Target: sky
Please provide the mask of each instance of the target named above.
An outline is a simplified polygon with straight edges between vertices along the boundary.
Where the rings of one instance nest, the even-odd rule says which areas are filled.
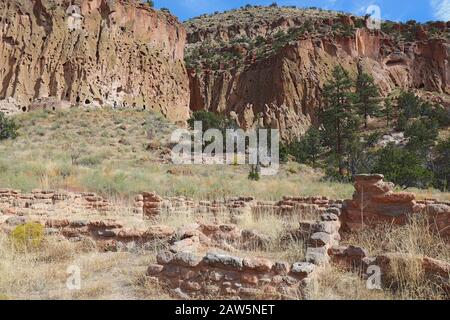
[[[414,20],[421,22],[440,20],[450,21],[450,0],[279,0],[275,1],[280,5],[295,5],[299,7],[317,7],[348,12],[358,15],[365,15],[368,8],[372,5],[376,5],[380,8],[381,20],[403,21]],[[169,8],[171,12],[183,21],[196,16],[206,13],[212,13],[216,11],[222,11],[240,7],[247,4],[258,5],[270,5],[275,0],[154,0],[156,8]]]

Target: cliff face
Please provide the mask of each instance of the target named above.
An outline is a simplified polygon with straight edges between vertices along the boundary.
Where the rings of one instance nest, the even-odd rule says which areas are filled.
[[[359,67],[373,75],[384,96],[396,89],[415,89],[441,94],[450,94],[450,45],[448,36],[450,29],[446,23],[437,23],[426,28],[420,25],[409,26],[392,24],[392,32],[366,29],[364,18],[342,16],[328,12],[308,11],[301,10],[253,8],[227,14],[242,17],[227,20],[235,23],[214,25],[215,16],[199,18],[186,23],[188,31],[188,64],[196,54],[200,62],[190,64],[191,110],[204,109],[224,113],[235,112],[245,127],[257,113],[263,112],[266,124],[274,128],[280,128],[284,139],[290,139],[304,132],[311,122],[316,121],[317,111],[321,103],[322,88],[336,65],[341,64],[355,78]],[[262,10],[271,10],[267,15],[259,16]],[[247,20],[241,16],[250,15]]]
[[[84,106],[109,106],[144,109],[159,111],[174,121],[185,121],[189,114],[189,83],[183,60],[186,34],[184,29],[177,19],[169,14],[151,9],[147,6],[131,0],[3,0],[0,4],[0,99],[14,98],[21,109],[26,110],[35,102],[48,97],[69,101],[73,104]]]

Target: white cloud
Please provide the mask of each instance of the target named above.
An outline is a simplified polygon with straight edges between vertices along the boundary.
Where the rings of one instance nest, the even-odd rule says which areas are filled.
[[[433,8],[434,12],[434,17],[440,20],[449,21],[450,19],[450,0],[431,0],[431,7]]]

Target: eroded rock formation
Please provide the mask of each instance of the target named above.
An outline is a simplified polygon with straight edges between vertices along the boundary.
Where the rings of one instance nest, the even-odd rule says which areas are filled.
[[[145,109],[159,111],[174,121],[184,121],[188,118],[189,90],[188,79],[183,61],[186,32],[176,18],[167,13],[155,10],[134,0],[78,0],[74,1],[32,0],[5,0],[0,2],[0,99],[14,98],[20,110],[26,110],[37,99],[50,97],[57,100],[66,100],[81,106],[106,106]]]
[[[227,13],[196,18],[185,23],[188,31],[187,53],[190,66],[191,110],[205,109],[225,113],[236,112],[246,128],[246,114],[264,113],[266,121],[272,119],[269,126],[280,129],[285,140],[305,131],[311,121],[316,121],[317,111],[321,105],[322,88],[336,65],[341,64],[355,78],[359,68],[373,75],[384,96],[396,89],[415,89],[440,94],[450,94],[450,70],[449,61],[450,47],[448,35],[449,24],[444,22],[426,25],[406,24],[394,24],[379,30],[366,29],[364,18],[342,16],[332,12],[281,8],[263,8],[259,7],[231,11]],[[279,107],[285,110],[277,115]],[[279,37],[280,31],[287,33]],[[193,60],[200,55],[199,61]]]

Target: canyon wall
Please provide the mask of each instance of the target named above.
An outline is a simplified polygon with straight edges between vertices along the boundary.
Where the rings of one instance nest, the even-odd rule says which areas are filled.
[[[49,97],[62,101],[68,101],[72,104],[86,107],[105,106],[143,109],[159,111],[173,121],[185,121],[189,115],[189,86],[187,74],[183,63],[186,32],[176,18],[167,13],[154,10],[146,5],[133,0],[78,0],[74,1],[34,0],[4,0],[0,4],[0,99],[15,99],[15,105],[25,112],[35,102]]]
[[[450,93],[450,68],[449,64],[450,46],[448,35],[448,23],[437,23],[431,26],[394,24],[393,28],[408,34],[409,40],[401,39],[396,35],[377,30],[368,30],[362,18],[343,16],[329,13],[313,12],[309,18],[305,16],[308,11],[282,11],[287,9],[275,9],[258,17],[259,11],[268,9],[255,8],[233,12],[234,23],[214,25],[214,17],[194,19],[186,24],[188,32],[188,51],[198,50],[211,56],[213,52],[224,57],[231,51],[237,58],[228,65],[221,63],[215,66],[205,60],[189,70],[191,93],[191,110],[205,109],[226,114],[232,112],[236,113],[244,127],[251,123],[257,113],[263,113],[267,127],[280,128],[283,138],[288,139],[305,131],[309,123],[316,121],[317,111],[321,105],[323,85],[330,79],[333,68],[340,63],[355,79],[359,69],[372,75],[381,92],[385,96],[397,89],[412,89],[444,96]],[[311,31],[300,33],[269,54],[260,54],[268,48],[256,46],[265,38],[269,49],[274,47],[279,31],[288,33],[307,24]],[[432,36],[430,30],[440,30],[445,37]],[[253,18],[246,20],[245,14]]]

